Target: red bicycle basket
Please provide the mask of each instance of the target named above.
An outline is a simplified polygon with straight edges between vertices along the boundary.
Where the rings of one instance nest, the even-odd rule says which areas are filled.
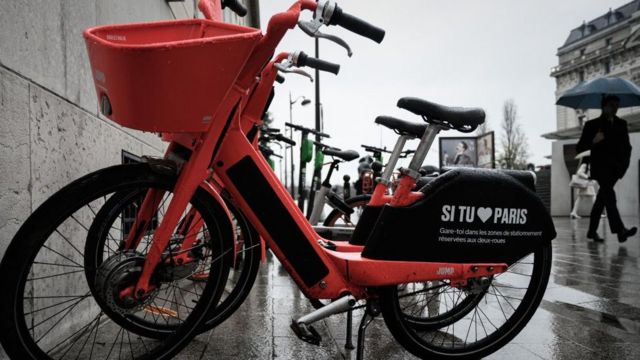
[[[182,20],[94,27],[86,30],[84,34],[99,102],[104,114],[117,123],[125,127],[152,132],[202,132],[206,131],[218,108],[236,79],[261,36],[260,30],[251,28],[199,19]]]

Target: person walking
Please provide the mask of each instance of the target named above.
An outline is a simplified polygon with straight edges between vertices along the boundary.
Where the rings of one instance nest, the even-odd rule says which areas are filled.
[[[614,187],[615,183],[624,176],[630,162],[631,148],[626,121],[616,116],[620,103],[620,99],[614,95],[604,95],[601,104],[602,113],[600,117],[589,121],[585,123],[577,148],[578,154],[591,149],[591,177],[599,183],[599,189],[590,216],[590,222],[587,237],[597,242],[604,241],[597,232],[602,212],[606,208],[611,231],[616,234],[620,243],[626,242],[627,238],[635,235],[637,231],[636,227],[629,229],[625,228],[617,208]]]

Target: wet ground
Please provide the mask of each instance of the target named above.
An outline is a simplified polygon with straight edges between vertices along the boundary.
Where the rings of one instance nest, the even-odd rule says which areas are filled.
[[[490,359],[640,359],[640,237],[630,238],[625,244],[619,244],[615,235],[610,233],[604,220],[599,232],[607,240],[603,243],[594,243],[585,238],[588,219],[573,220],[558,218],[555,221],[559,237],[553,242],[554,258],[551,278],[542,303],[527,327],[513,340],[499,351],[491,355]],[[268,263],[263,266],[251,295],[236,314],[212,332],[202,335],[178,359],[355,359],[355,351],[345,350],[346,315],[338,315],[319,323],[316,327],[324,339],[319,347],[300,341],[289,328],[290,321],[313,310],[277,261],[271,257]],[[381,316],[367,330],[365,359],[411,359],[415,358],[398,345],[385,327]],[[353,328],[356,335],[361,313],[355,313]],[[626,226],[638,226],[638,219],[625,218]],[[203,344],[207,344],[206,352],[202,353]]]

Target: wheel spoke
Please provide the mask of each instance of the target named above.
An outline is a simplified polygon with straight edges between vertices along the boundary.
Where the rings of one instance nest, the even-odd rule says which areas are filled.
[[[33,278],[29,278],[26,280],[27,282],[31,281],[47,279],[62,276],[67,275],[84,272],[84,270],[75,270],[77,271],[73,271],[61,273],[39,277]]]
[[[81,299],[64,309],[41,322],[29,329],[30,330],[35,329],[35,327],[56,316],[66,310],[67,310],[62,317],[55,322],[37,341],[36,339],[36,344],[40,342],[47,335],[74,309],[79,303],[86,299],[89,295],[87,295],[87,296]]]
[[[76,265],[80,267],[84,267],[82,265],[66,256],[51,248],[45,245],[43,245],[43,248],[47,249],[67,260]]]
[[[47,355],[51,353],[60,346],[66,343],[70,339],[75,337],[75,340],[74,340],[67,346],[67,350],[59,357],[63,359],[68,352],[82,337],[80,336],[75,336],[82,332],[90,327],[91,327],[98,317],[97,315],[95,319],[90,322],[86,325],[82,327],[78,330],[61,341],[57,343],[57,344],[47,351]]]
[[[68,244],[82,257],[84,256],[82,252],[81,251],[77,249],[77,247],[73,245],[71,241],[58,230],[56,228],[55,233],[56,233],[62,238],[63,238],[66,243]]]

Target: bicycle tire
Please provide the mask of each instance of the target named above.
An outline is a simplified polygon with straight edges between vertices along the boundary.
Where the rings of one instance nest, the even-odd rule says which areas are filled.
[[[440,297],[451,286],[446,285],[435,285],[436,290],[441,286],[446,289],[443,291],[438,291],[433,297],[438,296],[437,300],[428,299],[425,303],[428,309],[427,316],[418,316],[415,314],[408,314],[404,311],[406,321],[416,330],[427,331],[436,330],[449,325],[461,319],[474,309],[482,299],[486,292],[482,291],[477,293],[467,293],[463,290],[453,288],[453,290],[459,292],[458,296],[454,295],[448,299],[453,300],[453,305],[449,308],[445,305],[445,312],[440,311],[441,304]],[[433,316],[429,307],[433,302],[437,308]],[[401,298],[402,286],[398,285],[399,298]],[[458,302],[463,293],[465,296],[462,301]],[[445,296],[443,296],[446,304],[447,301]],[[425,311],[420,311],[421,315]]]
[[[384,287],[379,289],[381,311],[388,328],[396,340],[407,350],[414,355],[421,358],[438,359],[477,359],[488,355],[496,351],[505,345],[521,331],[534,314],[543,296],[549,279],[551,266],[551,243],[542,246],[533,253],[532,274],[527,287],[519,290],[526,290],[521,302],[508,318],[501,305],[497,294],[502,292],[494,290],[499,308],[506,320],[499,328],[489,321],[496,330],[488,334],[483,322],[481,327],[477,321],[487,314],[482,315],[483,310],[475,311],[469,323],[465,340],[461,341],[460,333],[464,334],[467,323],[456,333],[454,325],[450,335],[447,331],[451,328],[422,332],[414,328],[399,307],[397,290],[395,286]],[[462,346],[461,342],[467,343],[470,330],[475,320],[476,341],[467,346]],[[477,341],[478,327],[485,332],[486,338]],[[493,278],[490,290],[496,283],[496,278],[500,278],[500,274]],[[519,268],[516,262],[510,269]],[[431,340],[426,340],[427,335],[433,335]],[[494,303],[492,311],[498,313]],[[514,272],[513,277],[521,275]],[[451,341],[451,348],[447,346]],[[513,287],[514,291],[519,288]]]
[[[351,208],[362,207],[369,203],[371,196],[370,194],[362,194],[350,198],[344,201]],[[324,226],[335,226],[336,221],[340,218],[346,216],[342,212],[334,208],[326,217],[323,223]]]
[[[36,343],[34,325],[28,329],[25,317],[25,290],[27,281],[37,280],[29,277],[42,248],[53,233],[63,236],[58,227],[62,225],[87,204],[93,213],[90,203],[101,198],[130,187],[158,184],[170,189],[175,183],[176,175],[153,168],[148,164],[134,164],[109,167],[87,175],[73,182],[57,192],[42,204],[24,223],[9,245],[0,266],[0,285],[3,290],[0,297],[3,306],[0,310],[0,340],[6,352],[11,358],[22,359],[48,359],[52,358]],[[127,332],[131,357],[138,359],[169,359],[182,350],[197,333],[198,325],[203,321],[221,292],[220,284],[225,278],[225,264],[220,260],[219,267],[209,273],[209,278],[191,312],[161,341],[154,341],[155,348],[151,349],[141,340],[143,347],[134,349],[143,353],[135,355],[130,336]],[[78,352],[78,358],[84,350],[88,340],[93,336],[90,358],[94,358],[94,348],[99,330],[107,333],[106,327],[113,323],[106,320],[100,323],[103,314],[101,310],[94,326],[92,321],[79,330],[92,328]],[[198,189],[192,201],[199,204],[205,216],[220,220],[219,215],[222,208],[214,203],[205,201],[209,196],[204,190]],[[63,344],[68,347],[62,358],[78,343],[79,336],[77,331],[57,345]],[[228,245],[223,243],[225,236],[221,231],[216,242],[220,252]],[[73,284],[62,287],[44,287],[45,290],[56,291],[77,285]],[[49,334],[61,321],[57,321],[38,341]],[[120,335],[119,331],[106,358],[109,357]],[[89,292],[79,300],[94,299]],[[85,308],[100,310],[98,305],[94,304]],[[120,346],[121,352],[125,337],[123,331]],[[62,315],[67,316],[78,303]],[[80,326],[72,322],[66,327]],[[63,255],[64,251],[60,248],[56,253]],[[74,218],[81,225],[86,229],[86,225]],[[81,275],[84,279],[84,269],[80,269]],[[74,313],[82,314],[79,307]],[[73,336],[74,342],[67,344]],[[73,244],[69,243],[74,249],[79,250]],[[221,227],[210,231],[220,231]],[[53,278],[49,276],[37,279]],[[28,299],[33,302],[34,296]],[[29,291],[33,291],[31,284]]]
[[[228,208],[237,221],[238,227],[237,231],[241,231],[244,241],[244,246],[245,250],[242,253],[242,266],[238,280],[233,287],[233,289],[221,303],[211,309],[198,332],[202,333],[212,329],[228,319],[244,302],[250,293],[259,271],[262,251],[262,246],[259,235],[253,226],[246,219],[242,212],[225,199],[225,202]]]

